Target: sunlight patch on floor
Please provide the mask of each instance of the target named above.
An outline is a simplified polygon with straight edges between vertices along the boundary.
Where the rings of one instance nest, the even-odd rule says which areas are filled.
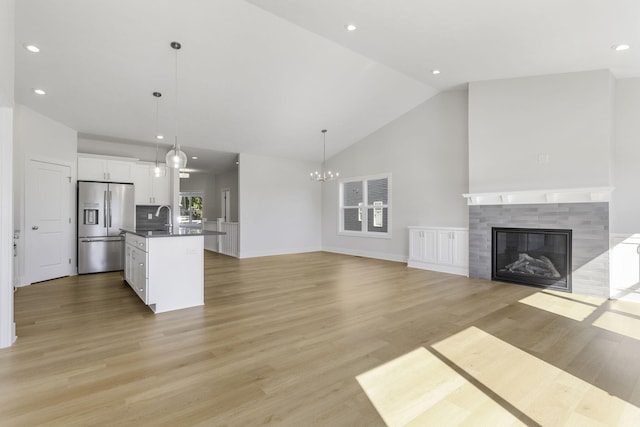
[[[636,302],[619,300],[613,300],[610,304],[609,310],[623,312],[639,318],[640,318],[640,303]]]
[[[478,425],[524,425],[510,413],[423,347],[415,350],[356,377],[361,386],[387,425],[391,427],[408,426],[473,424]]]
[[[640,319],[621,314],[609,312],[604,312],[600,317],[593,322],[594,326],[619,334],[635,339],[640,340]]]
[[[578,321],[582,321],[594,312],[599,306],[605,302],[604,298],[555,293],[547,291],[535,293],[520,300],[518,302],[543,310]]]
[[[433,345],[435,350],[534,421],[542,425],[596,425],[601,423],[607,425],[635,425],[640,416],[640,410],[631,404],[526,352],[475,327],[471,327]]]

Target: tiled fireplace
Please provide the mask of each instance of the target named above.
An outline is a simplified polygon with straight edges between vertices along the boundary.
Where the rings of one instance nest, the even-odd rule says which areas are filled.
[[[492,230],[496,228],[544,230],[563,230],[570,231],[571,240],[569,265],[571,270],[566,272],[570,280],[569,286],[562,290],[585,295],[609,296],[609,201],[585,201],[579,197],[577,201],[553,203],[547,203],[548,197],[541,201],[534,199],[534,203],[517,203],[518,200],[504,198],[491,201],[474,200],[471,195],[465,195],[469,200],[469,276],[484,279],[492,279],[492,241],[494,237]],[[606,197],[590,197],[594,199],[601,199]],[[545,255],[533,254],[537,258]],[[521,198],[521,200],[533,200],[530,198]],[[525,254],[524,245],[520,251]],[[501,199],[508,203],[499,203]],[[554,263],[563,263],[554,259]],[[551,258],[548,253],[545,258]],[[493,280],[502,280],[498,277]]]

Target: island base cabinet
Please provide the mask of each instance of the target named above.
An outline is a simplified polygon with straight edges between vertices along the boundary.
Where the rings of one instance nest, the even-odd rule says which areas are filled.
[[[147,244],[149,259],[149,306],[156,313],[204,305],[204,252],[203,237],[199,236],[187,237],[149,238]]]
[[[127,232],[126,240],[127,244],[125,260],[125,279],[138,296],[153,312],[157,313],[204,305],[204,240],[202,236],[192,236],[143,238]]]
[[[149,304],[148,293],[148,272],[147,268],[148,258],[148,254],[139,248],[132,248],[131,253],[131,272],[132,280],[131,284],[133,289],[140,298],[145,304]]]

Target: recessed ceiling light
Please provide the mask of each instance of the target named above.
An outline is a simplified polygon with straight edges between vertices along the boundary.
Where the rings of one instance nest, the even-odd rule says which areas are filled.
[[[37,53],[41,51],[40,50],[37,46],[30,44],[26,44],[25,43],[24,48],[33,53]]]
[[[32,90],[34,91],[33,92],[39,95],[44,95],[47,93],[42,89],[36,88]]]
[[[197,160],[199,158],[197,156],[193,156],[191,157],[193,160]]]
[[[353,24],[348,24],[344,27],[348,30],[346,31],[352,32],[356,30],[357,30],[357,26]]]
[[[435,69],[430,72],[434,75],[437,75],[441,73],[441,71],[437,69]]]
[[[618,45],[613,45],[612,48],[613,49],[616,51],[624,51],[630,49],[630,45],[626,44],[616,44]]]
[[[159,140],[165,139],[164,138],[164,136],[160,134],[155,137]]]

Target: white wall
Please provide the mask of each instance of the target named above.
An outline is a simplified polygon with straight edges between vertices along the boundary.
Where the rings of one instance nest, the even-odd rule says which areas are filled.
[[[342,178],[372,175],[388,172],[392,173],[392,212],[391,239],[338,236],[338,183],[334,181],[323,184],[322,244],[325,250],[392,260],[405,261],[408,256],[408,225],[467,227],[468,220],[467,205],[461,194],[467,192],[468,178],[467,149],[468,137],[467,128],[468,118],[467,91],[453,91],[439,94],[369,136],[328,160],[329,169],[339,171]]]
[[[612,233],[640,233],[640,199],[638,191],[640,184],[640,78],[620,79],[616,82],[615,99],[615,126],[614,189],[612,208]]]
[[[318,167],[316,163],[246,154],[240,155],[239,178],[240,258],[315,251],[321,249],[320,227],[321,223],[321,199],[320,186],[308,178],[308,173]]]
[[[36,159],[71,167],[72,182],[75,182],[77,175],[77,132],[74,130],[21,105],[17,105],[15,110],[14,127],[14,177],[14,216],[15,228],[20,231],[20,247],[16,273],[18,282],[23,285],[29,283],[24,270],[25,252],[31,250],[25,247],[25,202],[24,198],[25,190],[25,167],[29,159]],[[76,237],[74,232],[70,237],[69,247],[71,251],[70,256],[72,260],[69,274],[75,274],[76,268]],[[72,230],[76,229],[75,207],[76,203],[75,187],[70,195],[70,211],[72,218]]]
[[[469,191],[474,193],[510,190],[522,190],[604,186],[611,185],[610,173],[612,149],[612,115],[614,82],[609,70],[594,71],[471,83],[469,87]],[[538,163],[541,154],[543,163]],[[549,161],[544,163],[547,154]]]
[[[13,186],[12,179],[13,169],[12,165],[13,153],[14,76],[14,18],[15,4],[13,0],[0,0],[0,240],[1,244],[0,249],[0,348],[9,346],[15,341],[15,331],[13,301],[13,284],[14,280],[12,239],[13,235]]]
[[[222,189],[230,189],[230,215],[229,222],[238,222],[238,203],[239,199],[238,180],[238,172],[237,168],[221,174],[216,175],[215,195],[216,199],[215,210],[216,215],[215,218],[222,217],[221,195]]]
[[[77,149],[79,153],[103,155],[122,157],[128,157],[137,159],[144,161],[154,162],[156,157],[156,149],[154,144],[143,145],[138,143],[117,142],[104,139],[100,139],[100,137],[95,137],[79,136]],[[168,149],[164,146],[160,146],[158,153],[158,161],[165,164],[165,155]]]
[[[14,25],[15,7],[14,0],[0,0],[0,107],[8,107],[13,108],[14,100],[14,76],[15,72],[14,31]]]

